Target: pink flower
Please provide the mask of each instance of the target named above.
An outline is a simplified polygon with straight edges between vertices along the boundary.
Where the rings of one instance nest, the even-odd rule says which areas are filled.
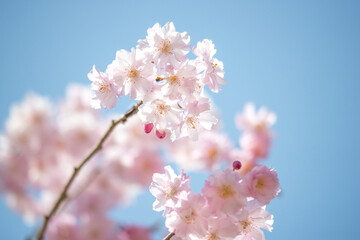
[[[258,112],[256,112],[255,107],[253,103],[247,103],[244,108],[244,112],[242,114],[238,114],[236,117],[236,124],[238,128],[243,130],[247,132],[251,132],[264,133],[269,132],[270,127],[276,122],[276,115],[272,112],[268,111],[265,107],[260,108]]]
[[[118,95],[116,86],[115,86],[113,81],[109,76],[107,73],[100,72],[94,65],[92,69],[88,75],[88,78],[92,81],[91,88],[91,89],[96,91],[95,95],[92,100],[91,102],[91,106],[96,109],[105,108],[106,108],[110,109],[115,107],[116,105]]]
[[[151,194],[155,196],[156,199],[153,205],[153,210],[157,211],[161,211],[167,208],[174,208],[174,207],[179,199],[180,193],[192,191],[190,189],[190,177],[188,177],[182,172],[179,176],[175,174],[174,170],[170,166],[166,166],[164,174],[155,173],[153,176],[153,181],[150,186],[150,190]]]
[[[171,71],[165,73],[164,79],[159,83],[162,85],[161,90],[164,96],[166,96],[172,100],[182,100],[185,98],[192,98],[195,88],[197,81],[197,73],[195,67],[187,64],[185,64],[180,67]]]
[[[76,219],[73,215],[67,213],[63,213],[63,214],[56,215],[49,225],[48,229],[46,232],[45,237],[46,239],[57,240],[75,240],[79,239],[78,232],[78,227]]]
[[[178,106],[177,102],[168,100],[168,101],[163,100],[159,99],[156,99],[151,101],[146,102],[139,107],[139,116],[141,120],[145,123],[152,123],[156,129],[162,132],[166,129],[171,129],[176,126],[180,123],[180,115],[181,111]]]
[[[210,206],[212,212],[215,213],[219,211],[223,211],[224,213],[231,214],[236,212],[242,208],[246,203],[246,196],[245,196],[242,184],[239,183],[240,179],[236,173],[229,169],[224,170],[218,170],[214,172],[215,173],[209,176],[209,180],[205,182],[205,186],[202,190],[202,192],[206,198]]]
[[[264,229],[271,232],[273,228],[272,226],[273,222],[273,215],[269,214],[270,213],[265,210],[265,206],[261,206],[255,201],[251,201],[246,207],[235,216],[235,221],[240,231],[239,236],[234,240],[266,240],[263,232],[260,228]]]
[[[122,94],[130,94],[130,98],[142,100],[145,95],[150,92],[155,81],[154,70],[154,65],[146,61],[144,54],[139,50],[132,48],[130,53],[125,50],[119,50],[116,54],[116,59],[108,67],[108,71],[113,75],[114,79]]]
[[[103,215],[96,215],[98,216],[93,216],[90,218],[84,219],[83,224],[79,229],[80,231],[79,235],[80,234],[78,239],[95,240],[111,240],[115,239],[115,229],[114,222],[110,220],[106,217]]]
[[[169,231],[170,232],[176,232],[176,236],[186,238],[188,235],[203,236],[207,227],[207,220],[205,216],[203,216],[202,211],[206,205],[205,204],[205,200],[202,195],[190,192],[184,199],[180,199],[175,208],[170,213],[165,216],[166,220],[165,224]]]
[[[270,132],[259,133],[253,132],[246,132],[240,137],[239,141],[240,145],[244,151],[246,151],[250,153],[256,158],[266,158],[268,155],[271,145],[271,140],[272,136]]]
[[[133,165],[129,170],[129,179],[133,179],[138,183],[145,187],[149,187],[150,183],[151,183],[153,174],[161,172],[164,167],[162,159],[158,152],[158,151],[144,149],[141,151],[139,151],[137,155],[133,156]]]
[[[272,169],[270,169],[262,165],[260,165],[255,167],[244,177],[243,182],[246,186],[250,196],[254,198],[263,204],[268,204],[271,200],[277,196],[280,191],[279,182],[276,171]]]
[[[147,32],[148,34],[145,40],[139,40],[139,49],[148,52],[152,55],[152,59],[160,68],[164,67],[168,64],[172,65],[177,66],[187,60],[186,55],[190,50],[190,43],[189,45],[190,38],[186,32],[180,33],[176,31],[173,23],[168,21],[162,28],[158,22],[151,28],[149,28]]]
[[[237,226],[234,224],[230,218],[226,216],[222,216],[222,217],[215,218],[211,218],[208,220],[208,224],[207,228],[206,233],[205,235],[199,238],[195,238],[193,239],[200,240],[204,239],[211,240],[233,240],[237,236],[238,232]]]
[[[171,144],[170,149],[172,156],[177,164],[183,169],[188,171],[203,170],[214,170],[219,168],[221,162],[229,160],[229,152],[231,149],[232,145],[230,141],[226,135],[221,133],[214,130],[215,131],[204,131],[200,133],[198,141],[195,142],[188,138],[182,138],[175,141]]]
[[[215,58],[212,58],[216,52],[214,45],[211,40],[206,39],[201,42],[198,42],[197,46],[193,48],[193,53],[199,58],[195,62],[199,67],[200,71],[203,71],[202,77],[201,79],[204,84],[209,86],[210,90],[217,93],[221,87],[220,85],[226,83],[226,80],[224,78],[223,63]]]
[[[212,128],[218,121],[214,114],[210,109],[210,102],[208,98],[201,98],[198,100],[190,103],[186,105],[184,109],[183,122],[179,127],[176,132],[177,134],[173,136],[173,140],[176,137],[180,138],[189,136],[192,140],[197,140],[199,133],[205,130],[211,130]]]

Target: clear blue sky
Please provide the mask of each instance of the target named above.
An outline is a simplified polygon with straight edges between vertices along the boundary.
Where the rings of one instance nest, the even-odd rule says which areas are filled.
[[[212,39],[218,51],[217,56],[224,64],[228,83],[214,99],[221,111],[225,124],[225,129],[233,141],[237,141],[239,134],[234,125],[234,117],[247,101],[253,101],[258,105],[265,105],[276,112],[279,119],[275,127],[277,137],[269,161],[278,171],[283,191],[282,196],[271,204],[269,209],[275,216],[275,228],[273,233],[267,235],[267,239],[287,240],[320,239],[358,239],[360,183],[359,169],[360,129],[359,93],[360,87],[360,1],[332,0],[290,0],[186,1],[78,1],[48,1],[44,0],[22,1],[4,1],[0,2],[0,122],[2,127],[12,103],[21,100],[27,91],[31,90],[55,99],[63,96],[67,84],[71,82],[90,84],[86,76],[94,62],[103,70],[114,58],[116,50],[134,48],[137,40],[145,37],[147,28],[158,22],[162,24],[173,20],[178,31],[188,31],[194,43],[205,38]],[[32,230],[24,225],[19,217],[6,208],[0,199],[0,240],[24,239]],[[162,218],[151,211],[152,197],[145,195],[138,203],[144,207],[140,210],[118,211],[122,218],[150,224]]]

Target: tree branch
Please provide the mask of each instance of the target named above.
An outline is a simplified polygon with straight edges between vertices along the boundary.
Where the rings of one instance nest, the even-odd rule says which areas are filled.
[[[44,221],[42,226],[37,235],[37,240],[42,240],[43,238],[49,222],[60,206],[63,201],[67,198],[67,194],[68,190],[76,177],[85,164],[99,151],[101,150],[105,141],[109,136],[117,125],[121,123],[124,124],[127,120],[129,118],[137,113],[139,107],[143,102],[141,101],[136,104],[129,110],[126,113],[126,114],[117,120],[112,121],[110,126],[98,143],[93,149],[82,161],[79,165],[74,167],[73,173],[63,189],[57,200],[51,210],[48,214],[44,216]]]
[[[163,240],[169,240],[176,234],[172,232],[173,233],[169,233]]]

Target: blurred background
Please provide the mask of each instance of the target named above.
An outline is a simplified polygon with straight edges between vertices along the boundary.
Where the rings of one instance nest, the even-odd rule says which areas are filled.
[[[360,131],[359,91],[360,87],[360,1],[339,0],[297,1],[293,0],[251,1],[107,1],[47,1],[43,0],[25,1],[14,0],[0,2],[0,121],[2,130],[12,104],[21,101],[28,91],[33,91],[54,100],[64,97],[66,86],[70,83],[90,84],[87,75],[94,63],[103,71],[114,58],[116,50],[135,47],[138,39],[145,38],[147,29],[158,22],[162,25],[169,21],[173,21],[178,32],[188,31],[192,45],[205,38],[212,39],[218,51],[215,57],[224,62],[226,78],[228,82],[220,93],[212,96],[224,119],[224,129],[237,145],[239,133],[234,124],[234,117],[248,100],[254,102],[258,107],[263,105],[277,113],[278,121],[274,128],[277,135],[267,163],[277,168],[283,192],[280,197],[272,202],[268,209],[275,217],[274,232],[266,235],[268,239],[358,239],[360,183],[359,167]],[[162,220],[161,213],[152,212],[153,197],[147,193],[140,196],[133,207],[116,211],[114,215],[119,221],[151,225]],[[0,239],[24,239],[35,230],[25,225],[19,215],[8,209],[3,199],[0,199]],[[192,181],[201,186],[206,176],[194,176]],[[117,108],[121,111],[129,107],[126,103]]]

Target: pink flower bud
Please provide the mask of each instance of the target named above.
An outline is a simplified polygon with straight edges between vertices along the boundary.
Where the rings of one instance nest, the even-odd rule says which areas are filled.
[[[162,132],[161,132],[158,130],[156,130],[156,136],[160,139],[161,139],[165,138],[166,134],[165,130]]]
[[[239,170],[240,169],[242,165],[240,161],[234,161],[233,164],[233,168],[234,172],[235,170]]]
[[[153,126],[153,123],[149,123],[144,125],[144,130],[146,134],[147,132],[147,134],[151,132],[153,128],[154,124]]]

